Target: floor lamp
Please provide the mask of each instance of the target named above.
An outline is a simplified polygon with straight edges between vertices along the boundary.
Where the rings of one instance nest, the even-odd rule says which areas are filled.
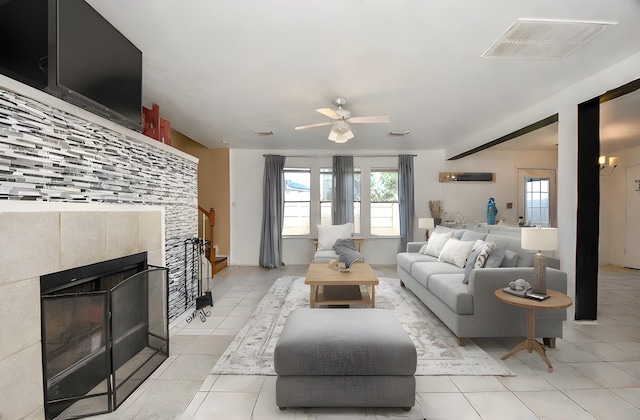
[[[434,229],[435,225],[434,220],[434,218],[419,218],[419,222],[418,224],[420,229],[426,229],[425,234],[425,240],[427,240],[428,242],[429,236],[429,229]]]
[[[558,241],[558,232],[557,228],[549,228],[536,227],[532,228],[523,228],[521,232],[521,247],[525,249],[537,251],[534,257],[533,270],[533,283],[532,288],[534,293],[547,294],[546,277],[546,258],[540,251],[547,250],[549,251],[557,249]]]

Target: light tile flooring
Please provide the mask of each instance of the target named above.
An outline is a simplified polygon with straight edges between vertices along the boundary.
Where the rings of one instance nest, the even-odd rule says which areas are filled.
[[[215,376],[208,373],[276,278],[287,275],[304,276],[307,266],[290,266],[271,270],[254,267],[229,267],[216,275],[213,288],[214,303],[210,316],[203,324],[198,317],[190,323],[181,321],[171,328],[170,358],[114,413],[96,417],[107,419],[241,419],[426,419],[640,419],[640,272],[612,267],[601,268],[599,276],[598,323],[566,322],[563,339],[557,340],[557,348],[547,350],[555,369],[549,374],[544,363],[536,353],[521,352],[505,361],[499,361],[501,356],[520,342],[522,338],[504,339],[473,339],[488,353],[517,375],[512,377],[453,376],[417,377],[416,406],[407,413],[399,409],[356,409],[336,408],[279,410],[275,403],[275,376]],[[374,266],[378,277],[396,277],[394,266]]]

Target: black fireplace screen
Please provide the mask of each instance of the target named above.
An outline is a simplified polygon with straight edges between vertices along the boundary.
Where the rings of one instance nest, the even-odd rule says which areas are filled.
[[[113,411],[169,356],[167,268],[151,268],[126,278],[106,290],[83,291],[41,296],[42,320],[45,409],[47,419],[72,419]]]

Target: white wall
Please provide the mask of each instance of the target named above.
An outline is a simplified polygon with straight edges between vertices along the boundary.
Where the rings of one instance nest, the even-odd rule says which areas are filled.
[[[558,137],[559,142],[558,153],[558,208],[559,246],[558,254],[561,261],[561,268],[568,273],[568,294],[575,299],[576,218],[577,196],[577,105],[637,79],[640,66],[640,52],[607,69],[571,86],[542,102],[496,125],[478,130],[475,134],[445,150],[445,157],[450,157],[483,144],[534,123],[555,114],[559,114]],[[574,305],[568,309],[568,319],[574,319]]]
[[[528,151],[494,150],[489,149],[458,160],[444,162],[444,172],[492,172],[496,174],[496,182],[453,182],[441,184],[445,212],[460,212],[467,223],[486,223],[486,212],[487,202],[490,197],[494,197],[498,208],[497,220],[503,220],[508,225],[517,225],[518,220],[517,207],[518,200],[517,193],[517,168],[534,168],[555,169],[557,165],[557,151]],[[506,209],[509,202],[513,204],[512,209]]]
[[[557,161],[556,151],[522,153],[511,151],[486,151],[455,161],[444,161],[440,150],[434,151],[414,151],[415,185],[415,203],[414,240],[419,241],[424,237],[424,231],[417,228],[417,218],[429,217],[428,200],[442,200],[445,211],[456,211],[465,216],[468,222],[486,222],[486,204],[489,197],[495,197],[499,206],[499,219],[505,218],[509,224],[517,224],[516,204],[516,167],[554,168]],[[231,189],[231,246],[230,265],[258,265],[262,215],[262,185],[265,150],[230,150]],[[399,244],[399,238],[372,238],[363,233],[365,238],[362,251],[366,261],[379,264],[394,264]],[[283,260],[285,264],[308,264],[313,256],[312,238],[316,236],[314,226],[310,236],[297,238],[287,238],[283,240]],[[317,153],[317,157],[291,157],[298,155],[313,156],[314,152],[286,151],[283,155],[288,156],[286,166],[311,167],[313,172],[321,167],[331,167],[331,156],[324,152]],[[496,182],[473,182],[439,183],[437,174],[441,171],[496,172]],[[397,167],[397,157],[357,157],[363,153],[340,151],[340,155],[354,153],[354,166],[364,169]],[[506,202],[514,202],[514,209],[506,210]],[[398,151],[387,154],[398,155]]]
[[[262,216],[262,188],[264,165],[264,155],[271,152],[264,150],[244,150],[234,149],[230,151],[231,215],[231,240],[230,265],[258,265]],[[427,216],[428,200],[441,198],[438,174],[442,167],[442,151],[432,151],[402,152],[416,154],[414,162],[416,186],[416,219],[414,233],[415,240],[419,240],[424,236],[424,232],[417,228],[417,218]],[[382,264],[394,264],[399,244],[399,238],[372,238],[362,234],[365,238],[362,250],[366,261]],[[297,238],[288,238],[283,241],[283,259],[285,264],[309,264],[313,254],[313,246],[311,240],[316,234],[314,225],[310,236]],[[303,151],[290,150],[278,152],[287,157],[286,166],[311,167],[312,171],[321,167],[332,167],[332,155],[324,151]],[[360,157],[364,153],[345,150],[338,150],[335,154],[354,155],[354,166],[363,168],[396,168],[398,163],[397,151],[376,152],[376,155],[386,155],[390,157]],[[296,156],[317,156],[315,157],[294,157]]]
[[[614,153],[619,159],[617,167],[611,175],[600,177],[601,194],[600,201],[601,205],[600,232],[600,253],[599,264],[612,264],[625,267],[639,267],[636,255],[640,245],[640,238],[634,235],[630,235],[627,225],[628,220],[632,223],[637,223],[638,214],[627,214],[627,202],[630,198],[627,183],[627,168],[640,164],[640,146]]]

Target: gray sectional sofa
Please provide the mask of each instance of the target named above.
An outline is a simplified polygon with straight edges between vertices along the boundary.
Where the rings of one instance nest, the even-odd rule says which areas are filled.
[[[489,255],[494,257],[488,265],[501,264],[497,267],[467,268],[465,283],[465,269],[448,262],[440,261],[438,257],[424,254],[419,252],[427,242],[408,242],[407,251],[397,254],[397,272],[403,286],[409,289],[446,324],[458,338],[461,345],[466,344],[466,339],[476,337],[526,337],[526,310],[500,302],[493,296],[496,289],[507,287],[512,280],[523,279],[532,285],[533,279],[533,252],[521,249],[520,238],[480,232],[467,229],[451,229],[438,225],[434,233],[438,234],[452,232],[452,237],[462,241],[472,241],[481,240],[495,244]],[[544,338],[547,344],[554,348],[556,337],[562,337],[563,322],[566,318],[566,309],[558,310],[536,310],[535,337]],[[547,288],[565,293],[567,292],[567,274],[559,270],[559,260],[547,257]]]

